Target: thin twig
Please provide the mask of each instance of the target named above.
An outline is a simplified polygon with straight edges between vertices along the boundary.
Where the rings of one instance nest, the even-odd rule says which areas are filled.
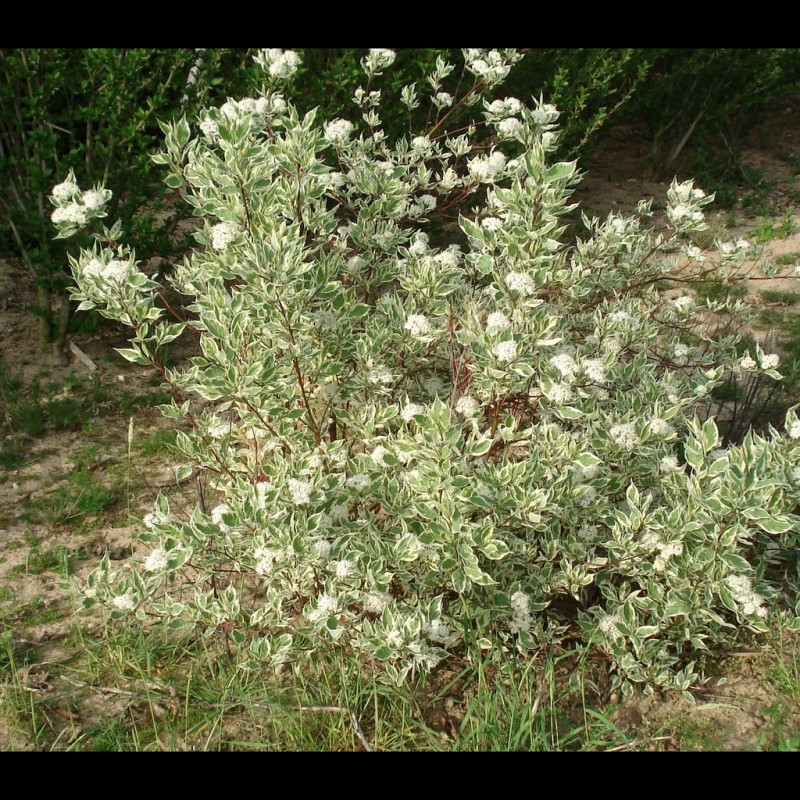
[[[153,699],[142,697],[136,693],[128,690],[119,689],[112,687],[93,686],[89,684],[71,680],[65,676],[61,676],[62,680],[71,685],[77,688],[81,688],[90,689],[99,693],[125,696],[146,701]]]
[[[763,655],[764,651],[762,650],[742,650],[740,651],[730,652],[725,655],[726,658],[735,657],[751,657]]]
[[[613,747],[606,750],[603,752],[621,752],[632,749],[633,747],[654,742],[662,741],[673,740],[673,736],[661,736],[635,740],[631,742]]]
[[[85,646],[76,648],[58,657],[51,659],[36,662],[32,664],[28,665],[28,671],[37,671],[43,667],[62,663],[68,661],[78,654],[86,650]]]

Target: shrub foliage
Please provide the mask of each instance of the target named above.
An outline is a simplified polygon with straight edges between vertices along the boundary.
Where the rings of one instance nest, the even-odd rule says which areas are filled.
[[[425,84],[403,87],[390,103],[428,109],[427,126],[411,135],[387,136],[382,129],[379,78],[393,64],[393,51],[373,50],[360,62],[367,78],[353,93],[360,119],[300,114],[282,92],[300,63],[292,51],[265,50],[255,56],[264,74],[261,93],[207,110],[194,130],[185,119],[164,126],[166,147],[157,157],[202,222],[195,251],[173,270],[168,283],[191,300],[186,322],[169,321],[159,300],[162,284],[143,272],[116,227],[102,227],[108,198],[85,214],[97,241],[71,259],[80,304],[133,328],[125,359],[160,369],[175,398],[162,413],[192,426],[177,436],[177,478],[206,472],[213,487],[187,518],[174,512],[163,495],[143,522],[142,538],[152,550],[140,564],[117,570],[106,560],[80,590],[86,608],[101,604],[113,616],[224,633],[245,669],[297,659],[330,645],[356,650],[392,682],[431,668],[457,650],[563,647],[603,654],[624,692],[636,685],[687,688],[698,679],[696,655],[765,629],[769,616],[796,624],[800,423],[790,411],[784,434],[748,435],[740,445],[722,448],[715,423],[694,413],[729,370],[779,376],[777,355],[737,350],[737,337],[715,332],[712,315],[732,303],[684,295],[668,302],[661,294],[678,259],[686,277],[724,270],[747,255],[746,243],[722,243],[714,257],[690,243],[710,199],[690,183],[673,183],[669,193],[670,231],[653,231],[646,202],[633,217],[586,218],[579,238],[566,238],[564,220],[579,173],[575,162],[556,161],[558,111],[548,103],[492,98],[520,55],[512,51],[465,50],[461,69],[439,57]],[[157,350],[189,329],[199,332],[201,353],[182,369],[161,365]],[[73,173],[52,192],[57,210],[82,203],[82,194]],[[468,108],[476,119],[467,129],[450,130],[449,121]],[[79,229],[64,211],[57,215],[62,238]],[[459,211],[457,229],[428,225]]]

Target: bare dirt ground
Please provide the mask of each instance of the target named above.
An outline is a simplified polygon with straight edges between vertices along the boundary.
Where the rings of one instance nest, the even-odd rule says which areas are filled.
[[[37,382],[50,401],[73,398],[81,410],[73,426],[58,430],[49,424],[43,435],[31,436],[19,431],[7,434],[24,440],[26,457],[9,468],[0,466],[0,624],[10,625],[13,645],[36,647],[39,663],[62,657],[68,646],[63,642],[74,622],[70,601],[60,585],[66,570],[80,579],[96,566],[103,552],[120,561],[136,553],[136,524],[130,520],[147,512],[159,488],[168,492],[173,481],[165,449],[157,445],[170,427],[154,407],[159,392],[151,370],[126,363],[112,349],[125,344],[124,335],[111,327],[72,334],[72,341],[98,368],[93,371],[75,356],[67,366],[43,370],[39,362],[33,288],[23,266],[0,260],[0,364],[20,382],[19,393]],[[698,748],[705,742],[714,749],[744,750],[767,746],[777,727],[771,710],[779,700],[774,684],[766,679],[767,663],[757,651],[733,655],[721,666],[728,682],[698,691],[694,705],[678,695],[639,697],[618,707],[611,717],[620,728],[646,738],[667,730],[657,749],[674,748],[669,730],[694,731]],[[708,221],[725,239],[753,235],[764,223],[763,200],[768,199],[776,228],[784,218],[784,233],[800,227],[800,97],[795,106],[776,107],[763,126],[751,132],[741,152],[748,179],[741,180],[734,210],[712,208]],[[574,197],[590,215],[633,211],[640,199],[651,197],[656,210],[665,206],[668,183],[645,180],[649,142],[645,131],[630,125],[620,125],[582,167],[586,174]],[[782,272],[787,277],[752,281],[748,288],[754,304],[769,305],[759,294],[766,288],[796,293],[800,287],[790,264]],[[766,245],[764,257],[800,256],[800,232],[774,238]],[[32,749],[34,743],[5,727],[0,712],[0,749]],[[93,485],[113,489],[113,500],[85,510]],[[679,166],[679,178],[692,177],[690,150]],[[800,715],[781,720],[782,730],[800,731]],[[191,486],[175,490],[176,501],[193,502]],[[37,671],[27,669],[32,691],[36,691]],[[91,476],[76,484],[75,473]]]

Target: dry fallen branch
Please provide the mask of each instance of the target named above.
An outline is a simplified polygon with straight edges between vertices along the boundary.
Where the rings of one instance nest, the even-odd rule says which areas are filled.
[[[91,358],[85,353],[71,340],[69,343],[69,348],[78,359],[91,371],[97,371],[97,366]]]
[[[346,714],[350,719],[354,731],[366,752],[374,752],[363,732],[354,712],[346,708],[337,706],[289,706],[273,703],[250,702],[247,706],[267,710],[281,709],[301,712],[334,713]],[[64,677],[64,681],[77,688],[81,688],[105,694],[126,696],[141,702],[152,702],[160,699],[151,695],[144,696],[137,692],[113,687],[96,686]],[[203,708],[219,708],[227,710],[239,706],[244,706],[245,702],[231,703],[216,703],[205,701],[189,703],[193,706]],[[173,687],[151,686],[156,692],[166,690],[168,696],[160,698],[164,703],[169,704],[178,695]]]

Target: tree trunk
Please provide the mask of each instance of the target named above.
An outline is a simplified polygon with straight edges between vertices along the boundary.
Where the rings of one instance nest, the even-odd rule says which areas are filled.
[[[65,352],[66,336],[70,315],[70,309],[69,298],[65,295],[59,294],[54,298],[52,293],[48,288],[40,286],[37,291],[39,310],[39,335],[42,363],[48,366],[66,366],[69,362]],[[53,300],[58,304],[58,308],[53,308]]]

